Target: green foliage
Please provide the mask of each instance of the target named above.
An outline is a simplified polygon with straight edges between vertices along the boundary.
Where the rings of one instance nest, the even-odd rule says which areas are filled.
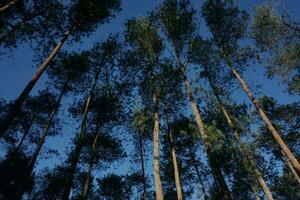
[[[273,4],[269,3],[255,8],[255,13],[251,27],[251,37],[255,40],[257,48],[262,52],[266,52],[266,61],[267,73],[268,77],[272,78],[277,76],[281,78],[280,81],[287,84],[287,89],[289,93],[294,94],[298,94],[300,91],[300,83],[299,74],[300,70],[299,65],[300,61],[299,57],[300,53],[300,31],[299,26],[286,18],[280,15],[279,11],[275,8]]]
[[[240,11],[234,0],[207,0],[202,7],[202,14],[205,19],[206,23],[210,30],[218,47],[223,49],[226,53],[227,56],[232,56],[237,51],[238,47],[238,41],[244,36],[247,27],[248,15],[245,11]]]
[[[187,43],[192,36],[196,28],[195,19],[195,11],[192,7],[189,1],[185,0],[166,0],[159,8],[154,14],[158,19],[161,25],[163,30],[167,36],[167,37],[171,42],[177,54],[181,53]]]

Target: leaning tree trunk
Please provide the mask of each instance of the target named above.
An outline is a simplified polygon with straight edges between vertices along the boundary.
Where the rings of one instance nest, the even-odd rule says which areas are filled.
[[[143,179],[143,199],[146,200],[147,200],[147,184],[146,180],[147,182],[145,171],[144,156],[144,152],[143,148],[144,144],[143,143],[143,139],[140,133],[138,133],[139,139],[139,151],[141,162],[141,168]]]
[[[281,150],[281,154],[283,158],[283,160],[285,160],[288,167],[291,171],[294,176],[295,180],[300,184],[300,178],[295,169],[291,163],[288,159],[285,159],[284,154],[283,150],[282,152]]]
[[[171,133],[169,133],[170,141],[172,149],[171,148],[172,152],[172,157],[174,172],[175,182],[177,195],[177,199],[179,200],[183,200],[182,188],[181,185],[179,172],[177,160],[175,145],[173,141],[173,137]]]
[[[33,124],[33,122],[32,122],[25,128],[24,133],[15,150],[14,149],[14,154],[17,154],[19,151],[25,140],[25,139],[29,133],[30,130]]]
[[[94,96],[94,91],[96,87],[99,77],[101,69],[102,64],[97,71],[92,85],[91,90],[86,102],[84,111],[82,117],[81,127],[79,136],[76,142],[74,143],[76,144],[73,158],[71,158],[71,163],[70,168],[69,175],[67,178],[63,194],[62,200],[68,200],[71,190],[73,183],[74,178],[81,151],[83,147],[83,140],[85,136],[85,133],[87,116],[91,102]]]
[[[224,178],[219,167],[220,166],[215,166],[211,157],[211,145],[210,145],[203,121],[201,116],[196,102],[193,95],[189,80],[188,79],[186,71],[186,67],[181,63],[179,63],[180,65],[181,71],[184,78],[184,81],[187,95],[190,102],[197,126],[198,126],[200,138],[201,138],[205,148],[207,152],[208,159],[211,166],[212,172],[214,178],[218,183],[219,188],[221,191],[225,200],[231,200],[232,196]]]
[[[208,199],[208,195],[205,189],[205,187],[204,180],[203,180],[200,172],[199,167],[197,163],[195,154],[191,147],[188,147],[190,155],[190,157],[192,160],[192,164],[196,172],[196,174],[198,178],[198,180],[200,184],[200,188],[202,191],[204,196],[204,200],[207,200]]]
[[[275,128],[263,109],[256,100],[253,93],[242,78],[237,71],[233,66],[230,61],[227,57],[222,49],[221,48],[221,53],[225,60],[233,75],[240,83],[242,87],[247,94],[250,100],[253,104],[259,114],[267,126],[272,135],[279,145],[282,151],[284,152],[284,156],[289,160],[294,167],[297,172],[297,174],[300,174],[300,165],[298,161],[294,155],[282,139],[280,135]]]
[[[207,76],[208,81],[214,95],[215,96],[219,106],[225,118],[229,128],[233,131],[236,141],[239,147],[241,146],[240,134],[235,128],[232,120],[232,116],[229,113],[225,107],[217,91],[219,91],[218,90],[213,81],[211,77],[207,68],[205,66],[205,69]],[[256,177],[257,180],[264,192],[268,200],[273,200],[273,197],[270,190],[265,181],[261,173],[256,166],[256,165],[248,153],[243,151],[244,150],[240,150],[242,153],[243,158],[242,159],[245,167],[247,168],[247,164],[249,164]],[[255,195],[256,197],[257,199],[257,195]]]
[[[95,135],[92,147],[92,153],[88,168],[88,169],[84,186],[82,193],[82,200],[86,200],[88,199],[89,189],[90,189],[89,186],[91,182],[92,178],[92,172],[94,163],[95,155],[97,150],[96,145],[98,141],[99,135],[99,130],[98,132],[99,126],[99,122],[97,122],[96,127]]]
[[[154,168],[154,179],[155,183],[156,199],[159,200],[163,200],[163,193],[160,176],[159,159],[159,124],[158,105],[158,101],[156,93],[156,91],[154,91],[153,95],[153,99],[154,117],[154,121],[153,140],[153,144]]]
[[[66,91],[67,91],[69,80],[67,80],[64,84],[63,88],[58,98],[56,107],[54,109],[52,112],[50,117],[47,123],[45,128],[44,129],[43,133],[40,139],[36,149],[33,155],[29,166],[30,171],[31,173],[35,165],[39,154],[41,149],[45,142],[45,138],[47,137],[49,130],[52,124],[54,118],[58,111],[60,107],[61,101]]]
[[[14,0],[7,3],[7,4],[0,7],[0,13],[8,9],[13,6],[13,5],[17,3],[18,0]]]
[[[49,65],[61,48],[71,33],[75,30],[76,26],[74,26],[71,30],[66,32],[63,36],[60,41],[56,46],[51,53],[46,59],[42,65],[39,68],[36,73],[32,78],[27,84],[20,95],[11,107],[7,115],[1,123],[0,126],[0,139],[4,134],[7,130],[11,124],[13,120],[18,114],[20,111],[22,105],[37,82]]]

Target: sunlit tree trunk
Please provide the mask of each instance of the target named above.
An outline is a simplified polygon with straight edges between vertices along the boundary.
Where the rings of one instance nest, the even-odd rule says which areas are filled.
[[[288,159],[284,159],[285,157],[284,158],[284,153],[282,150],[281,153],[284,161],[285,160],[287,164],[287,165],[291,171],[294,176],[294,177],[299,184],[300,186],[300,178],[296,171],[295,170],[295,169],[291,163]]]
[[[91,184],[92,174],[93,167],[95,160],[94,162],[96,152],[97,150],[96,145],[98,141],[99,137],[99,122],[97,122],[96,129],[95,134],[96,132],[94,139],[92,147],[92,154],[90,160],[86,177],[86,179],[82,193],[82,198],[83,200],[87,200],[88,198],[89,190],[90,182]]]
[[[144,152],[143,147],[144,146],[143,139],[140,133],[138,133],[139,139],[139,151],[141,162],[141,170],[143,178],[143,199],[146,200],[147,200],[147,180],[145,172],[144,156]]]
[[[154,117],[154,121],[153,140],[153,145],[154,167],[154,179],[155,183],[156,199],[159,200],[163,200],[163,192],[161,184],[160,174],[159,161],[159,122],[158,105],[158,101],[156,91],[154,91],[153,96]]]
[[[6,132],[14,118],[17,116],[20,111],[22,105],[37,82],[46,69],[59,51],[71,33],[71,32],[75,30],[76,26],[74,26],[71,30],[66,32],[62,37],[60,41],[53,50],[43,63],[39,68],[36,73],[32,78],[27,84],[20,95],[15,101],[9,110],[8,114],[7,115],[1,123],[0,126],[0,137],[3,137],[4,133]]]
[[[175,145],[173,141],[173,137],[171,133],[169,133],[170,141],[172,147],[171,151],[172,149],[172,157],[174,172],[175,183],[176,187],[177,197],[178,200],[183,200],[182,187],[181,188],[180,176],[179,172],[177,159]]]
[[[101,69],[101,67],[100,66],[95,75],[91,90],[86,102],[84,111],[82,117],[80,132],[75,143],[75,149],[70,159],[70,168],[68,177],[66,177],[66,181],[65,188],[64,188],[62,200],[68,200],[71,190],[73,183],[74,178],[81,151],[82,151],[83,145],[83,140],[85,136],[86,124],[87,116],[92,99],[94,96],[94,91],[96,87],[99,77]]]
[[[236,140],[239,147],[241,146],[240,134],[235,128],[231,116],[225,107],[220,97],[219,98],[218,90],[213,81],[206,67],[206,72],[208,80],[209,83],[212,89],[212,91],[217,100],[219,106],[224,116],[229,127],[233,132]],[[255,163],[254,162],[250,157],[249,154],[241,150],[243,157],[242,159],[245,166],[247,169],[247,166],[249,164],[256,177],[268,200],[273,200],[273,198],[271,192],[264,179],[261,173],[257,168]],[[248,161],[248,164],[246,162]],[[252,186],[253,188],[255,187],[253,186]]]
[[[0,7],[1,5],[0,9],[0,13],[8,9],[13,6],[13,5],[17,3],[18,0],[14,0],[7,3],[7,4],[2,6],[1,4]]]
[[[56,106],[52,112],[48,121],[45,127],[36,149],[33,155],[31,160],[29,169],[31,173],[36,163],[37,159],[42,147],[45,142],[45,138],[47,137],[49,130],[52,124],[53,120],[59,109],[61,104],[61,101],[66,91],[68,86],[69,81],[70,80],[66,81],[63,87],[62,91],[61,91],[57,101],[57,105]]]
[[[256,100],[253,93],[242,78],[237,71],[233,66],[222,49],[221,48],[221,53],[225,60],[233,75],[240,83],[242,87],[247,94],[250,100],[253,104],[259,114],[267,126],[272,135],[279,145],[281,149],[284,153],[284,155],[290,162],[294,167],[298,175],[300,172],[300,165],[297,159],[296,158],[282,139],[280,135],[277,131],[268,117],[265,113],[263,109]]]
[[[182,74],[184,77],[184,81],[187,95],[190,102],[195,119],[197,126],[199,130],[200,138],[201,138],[205,148],[207,152],[208,159],[211,167],[213,176],[216,181],[218,184],[219,188],[221,191],[225,200],[231,200],[232,196],[229,189],[228,188],[225,180],[223,176],[219,167],[214,165],[211,156],[211,145],[210,145],[203,121],[201,116],[196,102],[193,95],[189,80],[188,79],[186,71],[186,67],[181,63],[179,63],[181,68]]]

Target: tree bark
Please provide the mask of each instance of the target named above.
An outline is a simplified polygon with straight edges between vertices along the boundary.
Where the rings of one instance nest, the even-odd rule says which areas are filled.
[[[250,100],[253,104],[259,114],[267,126],[272,135],[279,145],[281,149],[284,153],[284,155],[291,163],[294,167],[298,175],[299,173],[300,175],[300,165],[298,161],[294,155],[282,139],[280,135],[275,128],[263,109],[256,100],[253,93],[252,92],[245,82],[231,63],[222,49],[220,49],[221,53],[225,60],[233,75],[239,82],[244,90],[247,94]]]
[[[169,133],[170,140],[172,153],[172,157],[174,172],[175,182],[177,195],[177,199],[179,200],[183,200],[182,188],[181,185],[179,172],[177,160],[175,145],[173,141],[173,138],[172,133]]]
[[[235,138],[239,148],[240,148],[241,145],[240,134],[235,128],[231,116],[225,107],[217,91],[218,91],[217,87],[215,86],[214,82],[211,77],[207,68],[204,65],[207,76],[208,82],[212,89],[212,91],[217,100],[219,106],[225,118],[229,128],[233,131]],[[245,167],[247,168],[247,164],[246,162],[247,160],[249,164],[256,177],[268,200],[273,200],[273,198],[270,190],[262,176],[261,172],[257,169],[256,165],[247,152],[245,152],[242,150],[240,150],[242,153],[243,158],[242,159]]]
[[[71,33],[71,32],[75,30],[76,26],[73,27],[73,28],[65,33],[64,34],[60,41],[56,46],[51,53],[46,59],[42,65],[39,68],[36,73],[28,83],[14,103],[11,107],[7,115],[4,119],[0,126],[0,138],[2,137],[9,127],[14,119],[18,114],[20,111],[22,105],[35,85],[39,79],[41,75],[42,75],[61,48]]]
[[[147,187],[145,170],[144,161],[144,156],[143,143],[143,139],[140,133],[138,133],[139,137],[139,151],[141,162],[141,168],[143,179],[143,199],[146,200],[147,200]]]
[[[71,156],[71,160],[70,171],[69,175],[67,178],[63,194],[62,200],[68,200],[71,190],[73,183],[74,178],[81,151],[83,147],[83,142],[85,135],[86,122],[87,116],[92,99],[94,96],[94,91],[96,87],[99,77],[101,70],[102,63],[96,73],[94,79],[89,96],[88,96],[83,114],[79,136],[76,142],[74,143],[76,144],[73,159]]]
[[[15,0],[11,1],[5,5],[1,6],[0,8],[0,12],[2,12],[8,9],[13,6],[13,5],[17,3],[18,0]]]
[[[86,177],[86,179],[82,193],[82,198],[83,200],[87,200],[88,198],[89,190],[89,186],[92,179],[92,173],[93,167],[95,160],[94,162],[95,155],[97,150],[96,145],[98,141],[99,135],[99,130],[98,132],[99,126],[99,122],[97,122],[96,128],[95,135],[92,147],[92,153]]]
[[[60,107],[61,101],[64,95],[67,90],[68,85],[69,81],[68,79],[64,84],[63,88],[58,98],[56,107],[54,109],[52,112],[41,137],[34,153],[31,160],[29,168],[30,172],[32,172],[36,163],[38,156],[48,134],[48,132],[52,124],[54,118],[58,111]]]
[[[281,151],[281,155],[282,153],[283,160],[285,160],[287,165],[291,171],[294,176],[294,177],[299,184],[300,186],[300,178],[296,171],[295,170],[293,166],[288,159],[285,159],[284,158],[285,158],[284,155],[283,151]]]
[[[190,102],[197,126],[199,130],[199,134],[202,141],[207,152],[208,159],[211,166],[212,171],[214,179],[218,182],[219,189],[220,189],[222,193],[225,200],[232,200],[232,196],[229,189],[228,188],[220,169],[219,166],[215,166],[211,157],[211,146],[209,142],[207,134],[205,130],[205,127],[196,102],[193,95],[189,80],[188,79],[186,71],[186,67],[180,62],[180,66],[182,74],[184,77],[184,81],[187,95]]]
[[[156,199],[159,200],[163,200],[163,192],[161,184],[160,174],[159,161],[159,124],[158,105],[158,100],[157,98],[156,91],[154,91],[153,96],[154,117],[154,123],[153,138],[153,142],[154,166],[154,179],[155,183]]]

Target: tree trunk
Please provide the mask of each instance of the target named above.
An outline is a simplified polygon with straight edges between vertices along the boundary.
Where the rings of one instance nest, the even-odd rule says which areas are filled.
[[[197,160],[196,162],[196,157],[194,152],[195,151],[190,148],[192,147],[188,147],[191,159],[192,159],[193,166],[196,172],[198,179],[200,183],[200,188],[202,191],[204,195],[204,200],[207,200],[208,198],[208,194],[206,193],[204,181],[202,178],[200,171],[198,167]]]
[[[232,121],[232,117],[226,109],[220,97],[219,98],[218,90],[213,81],[206,67],[205,68],[205,69],[207,76],[210,87],[211,85],[212,91],[217,100],[219,106],[224,116],[229,127],[233,132],[237,143],[239,148],[241,147],[240,133],[236,130]],[[261,172],[257,169],[256,165],[247,152],[245,152],[242,150],[240,150],[242,153],[243,158],[242,159],[245,167],[247,168],[246,160],[249,164],[256,177],[268,200],[273,200],[273,198],[270,190],[262,176]]]
[[[76,170],[80,155],[81,151],[82,151],[83,145],[81,139],[83,138],[78,138],[80,139],[75,142],[77,143],[74,152],[72,152],[72,154],[69,159],[70,160],[70,164],[69,173],[67,177],[66,176],[66,181],[65,186],[63,192],[62,200],[69,200],[69,196],[71,191],[71,189],[73,185],[73,181],[75,176]]]
[[[20,149],[25,140],[25,139],[29,133],[30,130],[33,124],[34,123],[31,123],[25,128],[24,133],[15,150],[14,149],[15,154],[18,153],[18,152]]]
[[[207,152],[208,159],[212,169],[213,176],[217,182],[225,200],[231,200],[232,196],[229,189],[228,188],[220,169],[218,166],[214,166],[213,161],[211,158],[211,146],[208,139],[207,133],[206,133],[204,124],[195,100],[192,91],[189,80],[188,79],[186,71],[186,67],[181,63],[180,64],[179,62],[182,73],[184,77],[185,86],[187,95],[190,102],[197,126],[198,126],[200,138],[201,138],[205,148]]]
[[[223,50],[221,48],[221,53],[227,63],[227,64],[235,78],[239,81],[244,90],[247,94],[250,100],[253,104],[259,114],[267,126],[272,135],[279,145],[281,149],[284,153],[284,155],[291,163],[294,167],[297,172],[297,174],[300,174],[300,165],[297,159],[296,158],[282,139],[278,132],[276,130],[272,123],[268,117],[265,113],[263,109],[256,100],[253,93],[239,74],[228,59],[227,58]]]
[[[0,12],[2,12],[8,9],[13,6],[13,5],[17,3],[18,0],[15,0],[11,1],[5,5],[1,6],[0,8]]]
[[[62,98],[64,95],[66,91],[68,86],[69,80],[67,80],[64,84],[63,88],[58,98],[56,107],[54,109],[51,114],[46,126],[44,129],[43,133],[40,139],[36,149],[33,155],[31,160],[29,170],[30,168],[30,172],[32,172],[34,168],[36,162],[41,149],[45,141],[45,139],[48,134],[48,132],[52,124],[54,118],[60,107],[61,102]]]
[[[171,133],[169,133],[170,141],[172,149],[171,148],[172,152],[172,157],[174,172],[175,182],[177,194],[177,199],[179,200],[183,200],[182,188],[181,185],[179,172],[177,160],[176,151],[175,146],[173,141],[173,137]]]
[[[140,133],[138,133],[139,135],[139,151],[141,162],[141,168],[143,179],[143,199],[146,200],[147,200],[147,187],[145,169],[144,162],[144,158],[143,143],[143,139]]]
[[[285,158],[284,155],[283,151],[281,151],[281,155],[282,153],[283,160],[285,160],[287,165],[291,171],[294,176],[294,177],[299,184],[300,186],[300,178],[296,171],[295,170],[293,166],[288,159],[285,159],[284,158]]]
[[[75,30],[75,25],[71,30],[66,32],[63,36],[60,41],[56,46],[48,57],[44,62],[39,68],[36,73],[28,83],[20,95],[11,107],[7,115],[4,119],[0,126],[0,138],[2,137],[7,130],[11,124],[11,123],[18,114],[20,111],[22,105],[37,82],[46,69],[59,51],[67,39],[71,32]]]
[[[92,177],[92,173],[94,161],[94,158],[97,150],[96,145],[98,141],[99,135],[99,130],[98,132],[99,126],[99,122],[97,122],[96,128],[95,135],[92,147],[92,153],[86,177],[86,179],[82,193],[82,200],[87,200],[88,198],[89,191],[89,187]]]
[[[70,172],[68,178],[67,176],[66,185],[64,189],[62,200],[68,200],[71,190],[73,183],[74,178],[81,151],[83,147],[83,140],[85,136],[85,132],[87,115],[88,113],[91,102],[94,95],[94,91],[98,81],[101,69],[101,67],[100,66],[96,73],[94,79],[89,96],[88,97],[86,102],[85,107],[83,114],[81,125],[80,133],[78,139],[75,144],[76,144],[73,158],[71,158]]]
[[[253,186],[251,186],[255,199],[256,200],[261,200],[261,199],[256,188]]]
[[[158,100],[156,95],[156,91],[154,91],[153,96],[154,117],[154,122],[153,139],[154,165],[154,176],[155,186],[156,196],[156,200],[163,200],[163,192],[161,184],[160,174],[159,161],[159,124],[158,105]]]

